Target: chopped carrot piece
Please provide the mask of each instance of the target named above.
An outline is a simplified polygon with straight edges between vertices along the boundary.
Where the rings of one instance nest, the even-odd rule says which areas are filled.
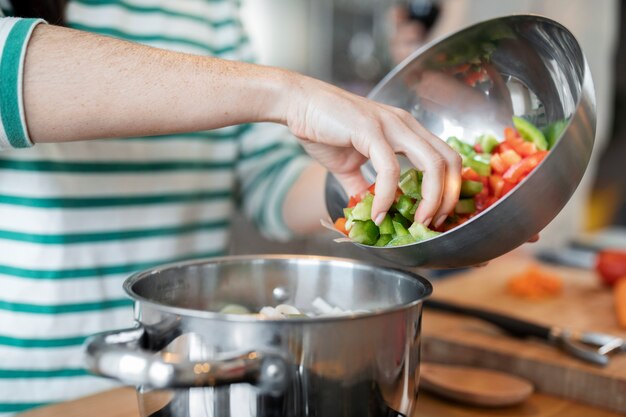
[[[525,270],[518,274],[512,276],[508,283],[508,289],[509,293],[523,298],[536,299],[536,300],[554,297],[560,294],[562,290],[562,279],[556,275],[541,269],[536,265],[531,265]]]
[[[347,219],[343,217],[339,217],[335,222],[334,225],[337,230],[346,235],[348,234],[348,233],[345,227]]]

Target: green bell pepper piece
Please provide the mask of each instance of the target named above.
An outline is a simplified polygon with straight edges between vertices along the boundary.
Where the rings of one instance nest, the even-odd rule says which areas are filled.
[[[414,217],[415,213],[414,209],[415,205],[415,201],[410,197],[406,195],[401,195],[396,203],[396,208],[399,213],[404,217],[410,220]]]
[[[479,137],[477,142],[481,148],[484,153],[491,154],[495,148],[499,145],[499,141],[494,135],[488,134],[484,134]]]
[[[410,169],[400,176],[399,187],[405,196],[406,195],[414,199],[421,200],[421,187],[422,173],[414,169]]]
[[[421,223],[414,222],[408,230],[412,237],[417,241],[429,239],[433,237],[437,236],[442,233],[431,230]]]
[[[349,233],[349,237],[353,240],[359,243],[366,245],[372,245],[376,243],[379,237],[379,230],[375,223],[372,220],[362,221],[355,220],[351,228]]]
[[[479,193],[483,190],[483,183],[478,181],[464,180],[461,185],[461,197],[472,197]]]
[[[412,221],[406,218],[399,213],[396,213],[393,218],[393,222],[394,221],[400,224],[405,228],[407,228],[411,225]]]
[[[393,238],[391,234],[381,234],[378,240],[376,241],[375,246],[382,247],[387,245]]]
[[[395,221],[392,221],[395,233],[395,237],[399,236],[408,235],[409,233],[407,229],[400,223]]]
[[[455,213],[462,214],[470,214],[475,212],[476,210],[475,201],[471,198],[467,198],[469,199],[460,199],[457,203],[455,207]]]
[[[371,193],[367,193],[359,203],[357,203],[352,212],[352,219],[355,220],[366,221],[371,219],[371,211],[374,197]]]
[[[512,120],[515,126],[515,127],[522,137],[522,138],[535,144],[538,150],[548,150],[548,142],[542,132],[530,122],[524,119],[519,117],[513,116]]]
[[[558,140],[561,136],[566,127],[567,127],[568,121],[567,119],[563,119],[555,122],[546,127],[543,131],[543,133],[548,143],[548,149],[552,149]]]
[[[389,247],[408,245],[408,244],[415,243],[415,239],[409,234],[404,235],[398,236],[392,239],[386,246]]]
[[[477,173],[481,176],[487,176],[491,175],[491,167],[490,162],[486,162],[484,156],[475,155],[472,157],[468,157],[462,156],[463,162],[463,166],[471,168]]]
[[[352,218],[352,213],[354,208],[352,207],[348,208],[343,208],[343,213],[345,218],[348,220]]]
[[[379,230],[381,235],[390,234],[388,235],[394,234],[395,230],[393,226],[391,216],[387,214],[379,226]]]
[[[457,137],[452,136],[447,139],[448,145],[458,152],[460,155],[470,157],[475,155],[476,153],[472,146],[458,139]]]

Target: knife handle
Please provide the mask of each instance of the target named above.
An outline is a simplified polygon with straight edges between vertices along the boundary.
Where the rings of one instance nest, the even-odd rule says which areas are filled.
[[[550,340],[551,329],[548,327],[495,312],[476,308],[462,306],[452,303],[436,300],[425,300],[424,306],[435,310],[442,311],[474,317],[490,323],[505,331],[515,337],[521,338],[530,337],[534,337],[546,340]]]

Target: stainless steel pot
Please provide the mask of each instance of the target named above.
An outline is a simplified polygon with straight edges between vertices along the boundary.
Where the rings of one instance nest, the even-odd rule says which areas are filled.
[[[171,265],[137,273],[124,283],[125,291],[135,300],[136,328],[100,334],[89,339],[86,344],[87,366],[95,373],[136,386],[142,416],[213,417],[297,416],[378,417],[411,415],[417,395],[422,300],[431,294],[432,287],[425,279],[409,272],[334,258],[287,256],[225,257]],[[344,310],[361,311],[344,316],[266,320],[250,315],[230,315],[215,313],[227,304],[236,303],[257,311],[263,306],[287,303],[310,311],[316,296]]]

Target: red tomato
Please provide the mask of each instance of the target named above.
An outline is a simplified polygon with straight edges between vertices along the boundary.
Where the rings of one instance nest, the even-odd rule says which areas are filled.
[[[369,192],[374,195],[375,193],[375,185],[377,184],[373,183],[372,183],[368,189],[368,193]]]
[[[475,144],[473,148],[474,148],[474,150],[478,153],[483,153],[483,151],[481,145],[477,143],[478,144]]]
[[[478,173],[471,168],[469,167],[463,167],[462,170],[461,176],[463,180],[475,181],[479,181],[482,179],[481,178]]]
[[[617,250],[604,250],[598,254],[596,262],[596,269],[602,281],[605,285],[612,286],[622,277],[626,276],[626,252]]]
[[[517,184],[539,164],[547,154],[547,151],[541,151],[534,154],[523,159],[509,168],[507,170],[504,174],[503,179],[508,182],[513,184]]]

